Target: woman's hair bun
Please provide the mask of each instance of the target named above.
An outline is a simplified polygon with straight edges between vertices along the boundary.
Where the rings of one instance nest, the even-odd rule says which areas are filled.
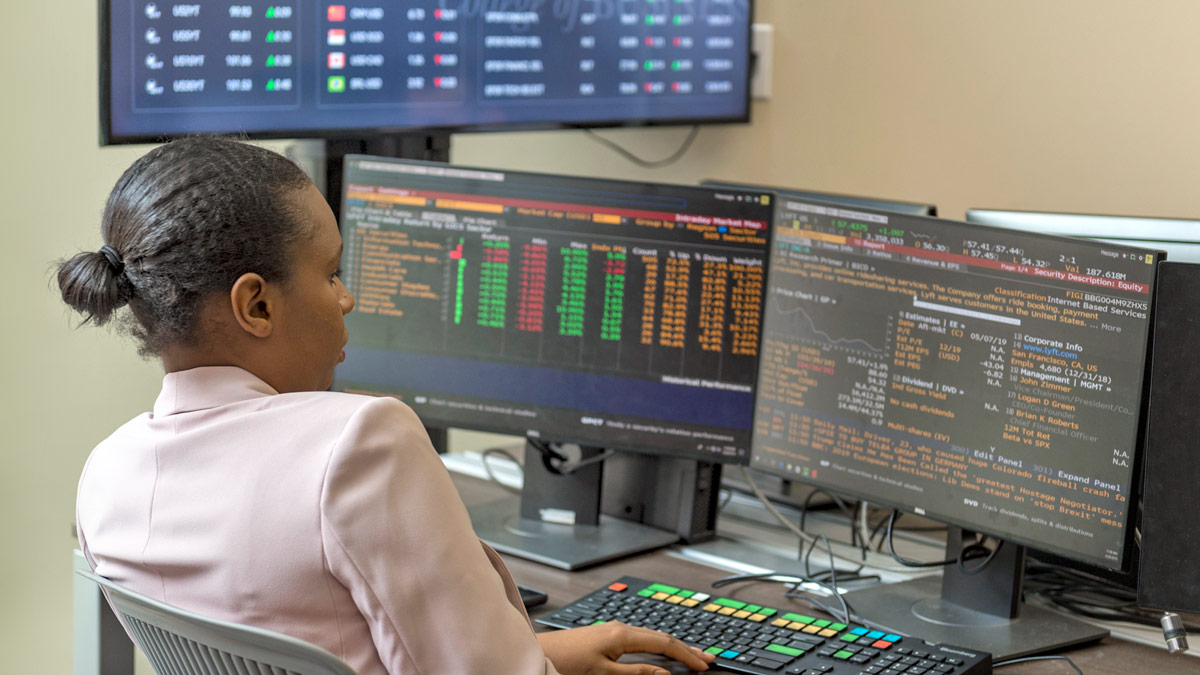
[[[119,274],[104,254],[97,252],[81,252],[59,264],[57,276],[59,287],[63,300],[71,307],[85,316],[84,323],[105,324],[113,313],[128,303],[129,283],[123,274]]]
[[[158,146],[135,161],[118,179],[107,199],[100,227],[101,246],[94,252],[81,253],[58,264],[58,281],[63,300],[84,316],[84,323],[105,324],[115,312],[128,304],[130,321],[121,321],[139,343],[142,355],[161,355],[173,345],[195,344],[200,337],[199,322],[205,300],[227,292],[241,275],[253,272],[272,282],[286,282],[293,269],[293,246],[311,233],[313,218],[301,198],[312,183],[299,167],[284,157],[265,148],[218,137],[189,137]]]

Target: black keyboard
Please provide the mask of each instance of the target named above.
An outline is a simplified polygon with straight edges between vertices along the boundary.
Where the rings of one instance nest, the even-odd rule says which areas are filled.
[[[625,577],[537,620],[541,624],[557,628],[572,628],[614,620],[662,631],[716,656],[713,667],[729,671],[757,675],[983,675],[992,672],[992,655],[969,649],[929,643],[919,639],[813,617],[631,577]]]

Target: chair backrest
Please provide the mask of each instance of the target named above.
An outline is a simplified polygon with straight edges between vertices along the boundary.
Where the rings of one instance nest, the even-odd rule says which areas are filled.
[[[113,608],[159,675],[355,675],[353,669],[326,650],[287,635],[249,626],[203,617],[131,591],[93,573],[78,569],[76,573],[102,586]]]

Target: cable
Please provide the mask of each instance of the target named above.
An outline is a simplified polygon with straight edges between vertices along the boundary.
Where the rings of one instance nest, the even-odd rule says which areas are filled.
[[[561,469],[562,475],[569,475],[587,466],[600,463],[616,455],[616,451],[609,449],[602,452],[592,457],[581,461],[565,469]]]
[[[1005,540],[997,540],[996,546],[989,551],[981,541],[964,547],[959,552],[957,558],[957,566],[964,575],[974,575],[979,573],[989,566],[997,554],[1005,544]],[[968,568],[965,562],[982,556],[982,562],[974,568]]]
[[[893,511],[892,515],[888,520],[886,535],[886,540],[889,553],[893,559],[905,567],[922,568],[927,568],[948,566],[957,562],[957,558],[948,559],[939,561],[915,561],[903,558],[895,551],[893,536],[893,527],[897,511]]]
[[[717,510],[718,514],[722,513],[733,497],[733,491],[728,489],[723,489],[719,491],[725,493],[718,505]]]
[[[870,537],[870,526],[868,515],[869,507],[869,503],[862,500],[859,504],[859,517],[857,530],[859,539],[862,541],[862,546],[864,550],[869,550],[871,542]]]
[[[806,497],[802,505],[799,527],[805,531],[806,517],[812,505],[812,499],[818,495],[823,495],[829,497],[839,508],[842,512],[850,520],[853,533],[853,523],[855,518],[854,511],[837,495],[821,489],[813,489]],[[856,545],[852,539],[851,545]]]
[[[732,575],[715,580],[710,584],[714,589],[730,584],[749,581],[765,581],[783,584],[792,588],[785,593],[785,597],[792,598],[800,597],[812,606],[848,624],[857,623],[867,627],[874,628],[865,618],[857,614],[837,589],[821,581],[803,576],[790,575],[774,572]],[[806,589],[801,588],[802,583],[820,587],[828,593],[839,596],[843,616],[838,617],[838,610],[809,595],[805,595]]]
[[[569,475],[585,467],[602,462],[614,456],[617,452],[613,450],[605,450],[594,456],[579,462],[566,468],[563,467],[570,459],[554,448],[554,444],[531,438],[527,442],[541,453],[543,466],[550,473],[561,476]]]
[[[992,664],[993,669],[1025,662],[1034,661],[1057,660],[1065,660],[1075,672],[1083,675],[1083,671],[1068,657],[1060,655],[1051,655],[1049,656],[1034,656],[1010,659],[998,662]]]
[[[892,515],[888,520],[886,539],[889,553],[895,561],[907,567],[918,568],[924,568],[943,567],[956,564],[962,573],[970,575],[978,574],[988,566],[1003,545],[1003,540],[997,540],[997,545],[989,551],[983,544],[985,537],[962,548],[955,557],[937,561],[915,561],[901,557],[894,549],[893,528],[898,511],[893,511]],[[969,568],[964,564],[968,561],[982,559],[982,563],[973,568]]]
[[[804,555],[804,570],[805,576],[816,580],[825,581],[825,576],[833,577],[837,574],[831,570],[816,573],[812,572],[811,563],[811,557],[816,548],[817,541],[812,541]],[[865,565],[859,564],[856,568],[843,574],[843,580],[848,581],[875,580],[881,580],[880,575],[870,574],[860,574]],[[828,539],[824,537],[826,545],[828,545]]]
[[[851,623],[851,612],[843,594],[838,591],[835,562],[832,547],[828,539],[825,535],[818,536],[825,544],[829,558],[829,564],[830,584],[841,603],[843,610],[846,624]]]
[[[660,168],[671,165],[680,159],[690,148],[700,130],[700,125],[694,125],[682,144],[672,155],[660,160],[648,160],[638,157],[615,142],[599,135],[589,128],[581,128],[585,133],[595,141],[608,147],[635,164],[644,168]]]
[[[806,542],[813,543],[817,538],[803,530],[786,518],[771,502],[761,490],[745,466],[739,466],[745,480],[755,495],[764,506],[781,524]],[[861,561],[857,560],[835,553],[835,557],[855,565],[861,565]],[[907,572],[911,571],[902,568],[886,567],[872,565],[877,569],[896,572]]]
[[[1027,593],[1068,612],[1090,618],[1107,621],[1117,621],[1161,629],[1161,612],[1140,608],[1137,604],[1136,591],[1109,580],[1094,576],[1080,570],[1049,563],[1031,561],[1026,566],[1025,589]],[[1183,625],[1186,630],[1200,633],[1200,625]]]
[[[502,448],[490,448],[483,451],[481,455],[481,459],[484,470],[489,479],[501,486],[505,490],[515,494],[521,494],[521,490],[503,483],[499,479],[493,472],[488,460],[491,455],[499,455],[506,458],[512,462],[523,472],[523,468],[513,455]]]

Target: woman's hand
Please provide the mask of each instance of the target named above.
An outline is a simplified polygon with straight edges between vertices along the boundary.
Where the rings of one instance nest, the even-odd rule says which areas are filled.
[[[566,630],[538,633],[537,637],[545,654],[559,671],[564,675],[669,675],[667,670],[647,664],[620,664],[615,660],[625,653],[651,653],[664,655],[682,663],[693,670],[702,671],[716,658],[662,632],[636,627],[613,621],[602,624]]]

